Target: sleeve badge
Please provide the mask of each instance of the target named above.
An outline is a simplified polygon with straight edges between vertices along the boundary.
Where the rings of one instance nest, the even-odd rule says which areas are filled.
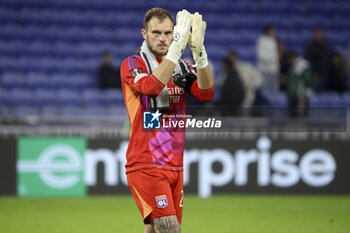
[[[135,78],[135,77],[143,72],[142,69],[138,68],[136,68],[132,70],[131,73],[131,77]]]

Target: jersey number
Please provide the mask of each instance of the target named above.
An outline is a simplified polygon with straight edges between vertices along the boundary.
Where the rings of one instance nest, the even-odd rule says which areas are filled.
[[[182,207],[183,207],[183,202],[184,194],[183,190],[181,190],[182,198],[181,198],[179,206]]]

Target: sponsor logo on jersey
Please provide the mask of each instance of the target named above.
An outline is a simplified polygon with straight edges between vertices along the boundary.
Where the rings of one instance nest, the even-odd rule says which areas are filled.
[[[158,209],[159,208],[164,208],[169,205],[168,204],[168,203],[166,195],[159,195],[161,196],[157,196],[155,197]]]

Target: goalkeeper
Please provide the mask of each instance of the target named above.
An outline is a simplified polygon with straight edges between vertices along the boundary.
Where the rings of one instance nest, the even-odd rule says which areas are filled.
[[[168,11],[158,8],[153,8],[146,13],[143,27],[141,31],[144,41],[136,55],[131,56],[124,60],[121,66],[121,75],[124,100],[130,121],[130,127],[129,144],[127,154],[126,172],[129,186],[134,199],[140,211],[145,225],[144,232],[181,232],[180,224],[182,220],[183,198],[183,158],[185,131],[175,127],[166,127],[155,130],[144,130],[143,115],[152,113],[152,121],[160,118],[165,111],[170,116],[175,116],[175,120],[183,120],[186,110],[185,91],[189,93],[198,100],[203,102],[212,100],[214,93],[214,80],[208,62],[207,55],[204,45],[204,36],[206,28],[206,24],[199,13],[191,14],[187,10],[178,11],[175,28],[172,15]],[[180,58],[188,43],[197,67],[197,71]]]

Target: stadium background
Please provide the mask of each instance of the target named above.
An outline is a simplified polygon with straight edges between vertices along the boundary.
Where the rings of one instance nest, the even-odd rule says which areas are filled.
[[[114,53],[114,65],[119,66],[123,59],[132,54],[142,41],[140,33],[144,12],[153,7],[162,7],[174,13],[184,8],[202,13],[208,24],[205,40],[207,51],[218,75],[220,68],[220,60],[232,49],[238,51],[242,60],[255,64],[255,43],[264,25],[270,22],[276,26],[279,37],[285,38],[286,50],[294,50],[303,55],[305,47],[312,37],[312,28],[317,25],[322,26],[325,30],[326,37],[332,48],[346,58],[350,39],[350,2],[345,0],[269,1],[265,0],[243,1],[165,1],[59,0],[49,1],[27,0],[0,0],[0,9],[0,186],[0,209],[0,232],[129,232],[142,231],[139,214],[129,194],[123,178],[123,154],[127,141],[128,131],[121,90],[98,90],[96,70],[101,61],[101,54],[106,48]],[[191,160],[188,165],[185,205],[183,232],[349,232],[350,203],[349,168],[349,135],[346,127],[334,130],[325,129],[312,132],[304,131],[298,132],[244,130],[221,134],[190,134],[186,141],[186,152]],[[44,149],[58,143],[72,146],[79,152],[80,160],[68,170],[56,170],[50,178],[78,179],[73,188],[54,188],[43,181],[46,173],[26,166],[27,171],[21,169],[21,162],[30,159],[36,160]],[[310,100],[313,106],[326,108],[325,112],[332,108],[347,108],[350,104],[350,93],[315,93]],[[265,170],[271,175],[265,184],[259,172],[263,163],[260,159],[264,152],[262,144],[268,147],[268,158],[278,163],[279,156],[287,161],[282,167],[272,165]],[[287,99],[284,93],[273,94],[266,93],[270,107],[287,107]],[[306,162],[313,150],[321,150],[324,157],[318,157],[318,168]],[[247,158],[242,169],[238,164],[239,150],[244,150]],[[61,162],[67,165],[75,156],[63,158]],[[190,51],[186,49],[184,57],[190,56]],[[108,194],[112,196],[97,196],[92,194]],[[198,196],[209,197],[201,200]],[[247,153],[254,150],[256,154]]]

